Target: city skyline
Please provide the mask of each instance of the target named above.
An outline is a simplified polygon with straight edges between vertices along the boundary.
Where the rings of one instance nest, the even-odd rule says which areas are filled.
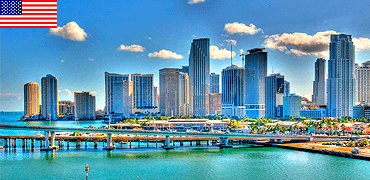
[[[369,15],[360,12],[366,11],[369,6],[368,2],[357,2],[349,7],[344,1],[335,3],[314,1],[297,4],[290,2],[279,3],[271,1],[257,2],[245,2],[241,1],[227,2],[209,0],[201,3],[191,4],[186,1],[167,2],[165,1],[147,2],[145,8],[137,3],[119,2],[111,12],[100,11],[94,14],[96,6],[79,2],[58,2],[58,26],[62,27],[67,25],[78,30],[75,35],[61,31],[51,31],[47,29],[1,29],[1,67],[0,110],[23,110],[23,84],[30,82],[41,84],[40,77],[50,73],[57,77],[59,81],[60,100],[73,100],[73,93],[86,90],[91,91],[96,97],[97,109],[104,108],[104,71],[122,74],[147,73],[154,74],[154,86],[159,86],[158,70],[162,68],[180,68],[188,65],[188,54],[192,39],[203,37],[210,38],[211,62],[210,72],[220,74],[221,70],[229,65],[230,55],[229,43],[233,43],[234,54],[233,63],[241,67],[240,49],[265,48],[269,55],[268,74],[273,71],[281,73],[292,84],[291,91],[301,96],[310,97],[312,93],[312,82],[314,78],[314,62],[319,57],[329,56],[328,49],[329,35],[336,32],[352,35],[356,49],[356,63],[360,64],[369,60],[369,25],[365,23]],[[326,11],[330,8],[346,9],[345,16],[339,11]],[[113,2],[106,2],[100,6],[111,6]],[[120,21],[116,22],[116,17],[124,17]],[[121,7],[125,7],[126,11],[120,11]],[[349,19],[357,19],[356,23]]]

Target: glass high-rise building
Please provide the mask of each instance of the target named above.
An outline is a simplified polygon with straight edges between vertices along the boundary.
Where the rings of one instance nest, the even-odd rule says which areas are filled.
[[[219,93],[220,89],[219,91],[220,85],[220,76],[219,74],[211,73],[210,76],[210,93]]]
[[[75,119],[88,119],[95,118],[96,112],[95,96],[92,95],[90,91],[83,91],[81,92],[74,92],[75,107],[75,111],[74,116],[75,114]]]
[[[265,108],[266,108],[265,112],[265,116],[268,118],[275,118],[279,116],[281,117],[282,116],[282,112],[279,113],[277,107],[283,105],[283,98],[285,94],[284,92],[285,90],[284,84],[285,86],[284,76],[279,74],[271,74],[270,76],[266,76],[265,79]]]
[[[369,61],[362,63],[362,67],[357,64],[355,65],[356,83],[356,91],[354,92],[357,92],[356,97],[356,102],[362,102],[369,103],[370,101],[370,61]]]
[[[245,68],[236,66],[237,65],[232,65],[222,70],[222,110],[221,110],[223,115],[230,116],[243,117],[245,114],[244,98],[245,92]]]
[[[39,87],[38,83],[34,82],[31,82],[24,84],[24,116],[27,117],[39,114]]]
[[[123,74],[125,75],[120,74],[112,73],[105,72],[105,113],[124,113],[124,103],[125,105],[123,94],[123,81],[125,80],[129,81],[129,74]]]
[[[253,118],[264,117],[265,115],[265,78],[267,75],[267,52],[263,52],[264,48],[257,48],[248,50],[248,54],[245,55],[245,98],[246,116]]]
[[[188,116],[188,111],[187,109],[188,105],[188,76],[186,73],[180,72],[180,69],[176,68],[165,68],[159,70],[160,98],[160,107],[159,109],[161,114],[165,116]]]
[[[326,104],[326,60],[322,58],[318,58],[315,63],[315,79],[313,83],[313,89],[312,102],[316,103],[316,106],[322,105]]]
[[[153,94],[154,96],[153,74],[131,74],[131,79],[133,83],[133,108],[136,109],[153,109],[157,108],[154,106],[153,99],[154,101]]]
[[[354,76],[355,56],[355,48],[353,44],[351,35],[341,34],[337,34],[335,35],[331,35],[330,50],[330,58],[328,61],[328,68],[327,91],[327,98],[328,116],[335,117],[340,117],[347,116],[352,117],[353,113],[353,107],[355,103],[355,80]]]
[[[42,101],[42,106],[41,113],[42,117],[48,119],[52,120],[56,120],[59,116],[59,104],[58,83],[58,79],[52,75],[47,73],[46,77],[42,77],[41,81]]]
[[[190,111],[196,116],[201,116],[209,114],[209,98],[208,94],[210,93],[210,38],[201,38],[199,39],[194,39],[191,45],[190,53],[189,58],[189,69],[190,91]]]

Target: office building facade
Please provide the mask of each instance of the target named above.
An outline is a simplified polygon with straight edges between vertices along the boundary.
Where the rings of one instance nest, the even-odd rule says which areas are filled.
[[[239,67],[235,65],[232,65],[222,70],[222,114],[228,116],[239,117],[243,117],[245,114],[244,97],[245,93],[245,70],[243,67]]]
[[[356,90],[358,90],[354,92],[357,92],[356,97],[356,102],[365,102],[369,103],[370,101],[370,61],[366,61],[368,62],[362,63],[362,67],[357,64],[355,65],[356,83]]]
[[[301,102],[301,97],[293,94],[289,96],[284,96],[283,99],[283,116],[284,118],[288,118],[296,116],[300,116]]]
[[[210,93],[219,93],[220,89],[219,91],[220,85],[220,76],[219,74],[211,73],[210,76]]]
[[[331,35],[330,50],[330,58],[328,61],[328,68],[327,91],[327,97],[328,115],[332,117],[340,117],[347,116],[352,117],[353,111],[353,107],[355,103],[355,80],[354,78],[355,74],[354,72],[355,48],[353,44],[351,35],[341,34],[337,34],[335,35]]]
[[[317,106],[322,105],[326,105],[326,60],[322,58],[318,58],[315,63],[315,79],[313,83],[313,89],[312,102],[317,104],[315,105]]]
[[[248,54],[245,55],[245,95],[245,100],[246,116],[253,118],[264,117],[265,115],[265,78],[267,75],[267,52],[263,52],[264,48],[256,48],[254,49],[248,50]]]
[[[284,76],[279,74],[272,74],[266,77],[265,78],[265,94],[266,112],[266,117],[271,118],[275,118],[278,116],[277,107],[283,105],[284,89],[285,91],[284,84]],[[279,113],[279,117],[281,113]]]
[[[209,38],[202,38],[198,39],[194,39],[191,45],[190,53],[189,58],[189,69],[190,91],[190,111],[196,116],[201,116],[209,114],[209,97],[208,95],[210,92],[210,39]]]

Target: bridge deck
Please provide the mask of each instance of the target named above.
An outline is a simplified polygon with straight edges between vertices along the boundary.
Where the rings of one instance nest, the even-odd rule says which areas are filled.
[[[228,134],[222,133],[217,133],[195,132],[177,132],[157,131],[135,130],[108,129],[95,129],[91,128],[73,127],[66,127],[44,126],[17,125],[0,124],[0,129],[22,130],[37,131],[44,131],[67,132],[73,132],[96,133],[100,133],[121,134],[144,135],[160,135],[167,136],[165,135],[174,136],[199,137],[227,137],[232,138],[255,139],[266,139],[299,140],[308,140],[311,138],[308,136],[285,136],[279,135],[281,136],[271,135],[255,135],[243,133],[232,133]]]

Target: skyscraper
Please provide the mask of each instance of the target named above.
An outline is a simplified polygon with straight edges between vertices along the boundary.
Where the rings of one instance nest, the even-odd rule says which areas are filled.
[[[186,73],[180,72],[180,69],[176,68],[165,68],[159,70],[160,98],[160,114],[167,116],[184,116],[188,115],[188,109],[187,111],[188,103],[188,76]]]
[[[208,95],[210,92],[210,50],[209,52],[210,44],[210,38],[201,38],[199,39],[194,39],[191,45],[190,53],[189,58],[189,69],[190,91],[190,111],[196,116],[200,116],[209,114],[209,99]]]
[[[95,111],[96,107],[95,102],[95,96],[92,95],[90,91],[84,91],[80,92],[74,92],[75,108],[75,119],[90,119],[95,117]]]
[[[58,85],[58,79],[50,74],[47,74],[46,77],[42,77],[41,81],[42,101],[42,108],[41,113],[42,117],[48,119],[52,120],[56,120],[58,118],[59,112],[59,104]]]
[[[220,85],[219,83],[220,79],[220,75],[219,74],[211,73],[210,76],[210,93],[219,93],[219,89]]]
[[[229,116],[243,117],[245,114],[244,98],[245,92],[245,68],[236,66],[237,65],[232,65],[222,70],[222,110],[222,114]]]
[[[133,83],[133,108],[136,109],[155,109],[153,101],[153,97],[154,93],[153,94],[154,89],[153,82],[153,74],[131,74],[131,79]]]
[[[266,117],[271,118],[276,118],[278,115],[277,111],[277,107],[283,105],[284,89],[285,91],[284,84],[284,76],[279,74],[272,74],[269,76],[265,77],[265,97],[266,109],[265,114],[266,112]]]
[[[313,89],[312,102],[316,103],[317,106],[326,104],[326,60],[322,58],[318,58],[315,63],[315,79],[313,83]]]
[[[353,44],[351,35],[341,34],[337,34],[335,35],[331,35],[330,50],[330,58],[328,61],[328,65],[327,94],[328,116],[335,117],[352,116],[353,112],[353,108],[355,101],[354,96],[355,98],[354,86],[355,88],[354,71],[355,49]]]
[[[264,117],[265,115],[265,78],[267,75],[267,52],[263,52],[264,48],[256,48],[254,49],[248,50],[248,54],[245,55],[245,83],[245,96],[246,116],[253,118]]]
[[[359,102],[365,102],[369,103],[370,101],[370,61],[369,61],[362,63],[362,66],[358,66],[358,64],[355,65],[356,83],[356,90],[358,90],[354,92],[357,92],[356,101]]]
[[[111,73],[105,72],[105,113],[122,113],[124,112],[123,91],[123,81],[125,80],[129,80],[129,75],[127,74],[123,75],[121,74]]]
[[[29,82],[24,85],[24,116],[27,117],[39,114],[39,85],[35,82]]]

